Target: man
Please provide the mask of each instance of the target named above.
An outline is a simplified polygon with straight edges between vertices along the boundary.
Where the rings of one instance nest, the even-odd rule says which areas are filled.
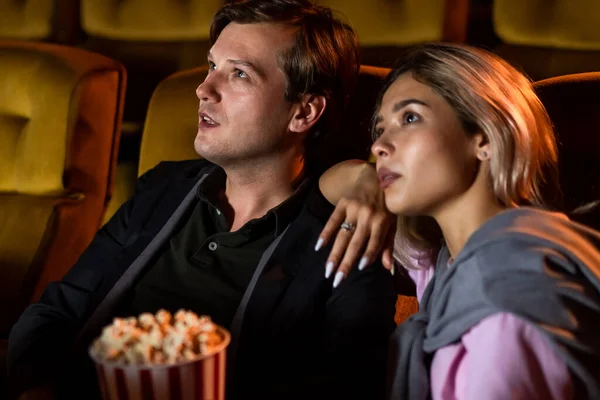
[[[331,398],[377,398],[383,395],[387,339],[393,328],[395,294],[391,280],[381,267],[350,273],[335,290],[322,274],[328,251],[314,252],[315,241],[332,209],[306,171],[312,171],[311,151],[326,132],[333,129],[356,82],[358,69],[356,38],[352,29],[332,17],[331,11],[304,0],[249,0],[226,5],[215,16],[211,30],[213,45],[208,55],[209,73],[196,92],[200,101],[198,132],[193,145],[203,160],[161,164],[140,178],[134,197],[101,229],[88,249],[61,282],[50,284],[39,302],[27,309],[11,333],[9,345],[9,377],[19,392],[51,387],[72,391],[94,373],[81,373],[90,362],[85,355],[90,342],[113,317],[184,308],[212,316],[214,321],[232,331],[232,343],[228,351],[228,398],[258,399]],[[90,398],[90,392],[78,391],[80,398]]]

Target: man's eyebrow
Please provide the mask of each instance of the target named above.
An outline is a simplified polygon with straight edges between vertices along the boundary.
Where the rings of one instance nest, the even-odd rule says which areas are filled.
[[[259,76],[264,78],[265,75],[262,69],[256,66],[256,65],[249,61],[237,59],[227,59],[226,61],[234,65],[237,65],[244,66],[251,69],[259,75]],[[212,58],[212,54],[209,50],[207,53],[207,59],[211,59]]]
[[[431,108],[429,105],[422,101],[417,99],[412,98],[404,100],[403,100],[396,103],[394,105],[391,112],[395,113],[399,111],[408,105],[413,103],[418,104]]]
[[[249,61],[234,59],[228,59],[227,62],[229,62],[233,64],[234,65],[239,65],[244,66],[251,69],[256,72],[259,76],[264,77],[264,73],[261,68],[257,67],[256,65]]]

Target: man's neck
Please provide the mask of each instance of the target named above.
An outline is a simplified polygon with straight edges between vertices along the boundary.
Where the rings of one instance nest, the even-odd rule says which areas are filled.
[[[227,175],[225,189],[221,194],[219,200],[230,225],[230,232],[236,231],[249,221],[264,216],[267,212],[292,196],[303,177],[303,162],[301,158],[297,158],[288,163],[278,162],[253,163],[242,168],[230,167],[224,169]]]

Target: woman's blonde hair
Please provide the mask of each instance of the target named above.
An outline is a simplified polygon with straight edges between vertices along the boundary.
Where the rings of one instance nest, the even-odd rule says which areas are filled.
[[[491,155],[490,166],[493,190],[498,200],[505,206],[531,205],[546,208],[541,185],[553,190],[553,195],[557,196],[557,147],[550,119],[543,105],[535,93],[530,80],[501,58],[484,50],[462,45],[450,44],[427,44],[412,50],[388,76],[377,105],[378,110],[384,93],[400,75],[410,71],[414,79],[430,87],[447,101],[456,113],[468,135],[483,133],[489,143]],[[409,268],[422,258],[435,259],[443,239],[441,229],[432,218],[419,216],[415,217],[399,216],[395,249],[395,255],[399,262]]]

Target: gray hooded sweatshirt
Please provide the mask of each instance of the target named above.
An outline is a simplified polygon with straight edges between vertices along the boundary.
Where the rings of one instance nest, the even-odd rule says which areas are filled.
[[[487,316],[502,312],[512,313],[537,327],[549,340],[552,346],[569,368],[574,385],[576,399],[600,399],[600,233],[590,228],[570,221],[565,215],[526,207],[507,210],[484,223],[470,238],[449,267],[449,250],[444,246],[439,253],[435,274],[425,290],[420,305],[420,311],[398,327],[390,339],[388,378],[388,399],[420,400],[429,398],[429,364],[436,350],[459,341],[462,335]]]

